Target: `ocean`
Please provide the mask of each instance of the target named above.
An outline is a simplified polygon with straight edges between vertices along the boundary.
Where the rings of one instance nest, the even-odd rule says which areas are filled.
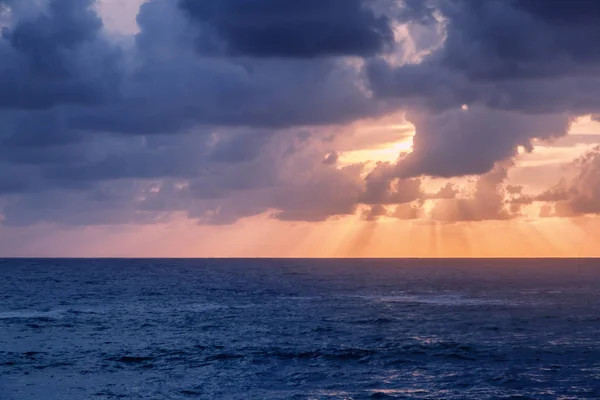
[[[11,259],[0,260],[0,400],[178,399],[600,399],[600,262],[595,260],[349,260],[252,259],[220,260],[97,259],[91,260]]]

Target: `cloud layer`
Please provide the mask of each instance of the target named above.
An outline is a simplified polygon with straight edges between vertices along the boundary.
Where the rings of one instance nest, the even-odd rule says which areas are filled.
[[[509,192],[503,162],[515,156],[519,147],[531,151],[533,139],[547,140],[565,135],[574,117],[600,112],[600,41],[600,6],[586,0],[557,1],[451,0],[309,0],[300,2],[221,0],[217,1],[151,0],[142,5],[137,16],[138,34],[124,38],[109,34],[93,0],[0,1],[0,215],[4,225],[154,223],[179,212],[206,224],[228,224],[249,216],[266,213],[285,221],[319,221],[355,213],[367,206],[366,220],[389,216],[401,219],[430,218],[447,222],[513,218],[521,214],[517,202],[526,203],[522,195]],[[413,151],[392,163],[381,163],[372,170],[365,164],[342,165],[342,144],[347,124],[381,117],[403,111],[416,130]],[[575,215],[599,212],[596,158],[592,153],[579,162],[578,177],[534,200],[556,202],[556,213]],[[473,192],[463,196],[451,185],[430,194],[422,184],[427,177],[453,178],[480,174]],[[437,202],[429,215],[423,210],[427,201]]]
[[[205,1],[181,0],[179,5],[195,23],[199,24],[201,32],[198,39],[199,50],[211,53],[222,51],[231,55],[259,57],[311,58],[325,56],[370,56],[381,52],[385,46],[393,44],[393,34],[388,19],[384,16],[376,16],[364,0],[307,0],[300,2],[284,2],[276,0],[249,1],[241,0],[209,0]]]

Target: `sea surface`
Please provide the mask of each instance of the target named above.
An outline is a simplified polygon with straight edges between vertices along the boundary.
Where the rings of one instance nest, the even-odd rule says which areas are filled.
[[[144,260],[0,260],[0,400],[168,399],[600,399],[600,260]]]

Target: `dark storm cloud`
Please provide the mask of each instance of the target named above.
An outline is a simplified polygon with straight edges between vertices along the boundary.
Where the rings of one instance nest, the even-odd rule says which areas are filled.
[[[140,31],[130,42],[119,43],[106,35],[92,0],[0,1],[6,6],[0,18],[3,29],[0,50],[0,217],[9,224],[33,224],[40,221],[84,224],[155,221],[171,211],[181,212],[204,223],[222,224],[269,211],[280,220],[320,221],[353,213],[366,203],[374,212],[409,220],[422,215],[424,200],[442,201],[448,209],[435,211],[445,221],[513,218],[520,193],[508,193],[488,173],[498,161],[513,157],[519,145],[530,150],[532,138],[550,139],[565,134],[572,116],[600,111],[598,3],[581,1],[435,0],[296,0],[151,0],[143,5],[137,18]],[[383,163],[364,179],[362,165],[340,168],[342,151],[326,127],[391,113],[403,109],[416,129],[413,152],[395,164]],[[423,193],[420,175],[447,176],[484,174],[473,198],[458,198],[456,188],[448,185],[438,193]],[[412,36],[395,42],[392,29],[404,22]],[[577,213],[584,209],[581,201],[567,205]],[[561,204],[575,198],[563,195]]]
[[[64,122],[60,112],[44,111],[22,114],[14,119],[14,125],[9,136],[4,139],[0,139],[0,143],[2,147],[11,152],[26,149],[44,148],[46,149],[79,142],[86,139],[76,131],[65,129]]]
[[[175,2],[167,0],[153,0],[145,4],[138,15],[139,33],[132,48],[114,46],[101,30],[102,24],[93,7],[93,1],[50,0],[40,3],[16,3],[0,45],[0,50],[8,56],[0,58],[0,103],[11,108],[0,111],[0,152],[3,160],[40,167],[33,175],[43,177],[45,181],[68,186],[70,180],[79,184],[122,178],[197,177],[209,163],[243,163],[257,157],[274,129],[300,125],[341,123],[382,112],[379,105],[364,94],[357,81],[358,69],[338,59],[297,61],[214,58],[199,57],[194,47],[195,32]],[[160,148],[151,148],[139,143],[153,141],[149,135],[161,136],[193,132],[197,139],[190,143],[185,135]],[[211,151],[208,144],[213,126],[242,127],[248,134],[224,133]],[[118,134],[139,136],[132,139]]]
[[[518,0],[514,1],[498,0],[481,1],[475,0],[450,0],[442,1],[441,11],[448,17],[447,38],[443,51],[440,56],[442,64],[462,72],[475,79],[493,80],[521,78],[542,78],[577,73],[585,73],[598,74],[597,67],[600,60],[600,48],[597,44],[600,37],[600,4],[592,0]]]
[[[497,161],[508,159],[515,155],[518,145],[531,150],[531,139],[536,138],[548,139],[566,134],[569,124],[569,118],[564,115],[530,115],[512,112],[493,110],[486,108],[472,107],[468,111],[452,110],[437,114],[421,113],[408,114],[408,118],[415,126],[414,151],[398,164],[397,170],[399,175],[407,177],[422,175],[438,176],[447,178],[466,175],[483,174],[491,170]]]
[[[391,9],[385,10],[393,14],[393,10],[397,10],[396,20],[400,22],[414,22],[422,24],[430,24],[435,23],[436,20],[434,15],[435,9],[429,0],[404,0],[400,3],[393,0],[388,0],[389,4],[391,1]]]
[[[214,146],[209,155],[209,160],[213,162],[222,163],[241,163],[251,161],[259,156],[262,149],[269,140],[273,132],[266,131],[264,132],[253,133],[248,132],[237,134],[224,135],[218,138]]]
[[[93,0],[53,0],[48,3],[46,7],[33,15],[15,16],[16,22],[11,26],[3,28],[0,43],[0,108],[24,108],[35,109],[48,108],[56,104],[97,104],[114,95],[115,86],[118,80],[118,52],[100,37],[102,21],[92,9]]]
[[[0,106],[15,108],[47,108],[60,104],[73,105],[61,111],[62,130],[138,134],[169,134],[192,129],[195,125],[256,126],[275,128],[303,125],[337,123],[383,112],[379,104],[368,99],[358,86],[358,69],[339,59],[296,61],[247,59],[242,61],[222,57],[202,58],[194,50],[195,31],[173,1],[155,0],[143,5],[137,18],[140,29],[133,49],[113,47],[101,31],[102,23],[92,6],[94,1],[48,0],[46,6],[29,13],[15,13],[0,42],[0,71]],[[73,133],[62,133],[65,138]]]
[[[312,0],[292,1],[270,0],[180,0],[180,7],[185,10],[192,20],[200,24],[203,34],[199,41],[200,49],[210,51],[212,47],[223,47],[227,54],[257,57],[280,57],[303,58],[346,55],[359,56],[369,56],[381,52],[385,46],[393,44],[393,33],[390,27],[390,21],[384,16],[377,16],[368,6],[371,0]]]
[[[12,194],[25,192],[31,190],[32,182],[37,178],[37,171],[34,171],[30,168],[23,168],[10,163],[0,162],[0,195]]]
[[[4,210],[5,217],[3,224],[10,226],[24,226],[38,224],[42,222],[58,224],[77,225],[142,224],[160,222],[163,214],[154,210],[150,212],[145,210],[141,207],[140,194],[149,194],[150,185],[144,182],[140,183],[126,182],[121,181],[101,184],[86,191],[78,190],[65,191],[61,190],[48,190],[44,194],[21,196],[18,201],[9,201]]]
[[[318,58],[309,60],[249,58],[240,59],[223,56],[203,57],[194,50],[197,32],[174,2],[166,0],[154,0],[143,5],[137,19],[141,31],[135,38],[135,64],[128,68],[119,91],[121,98],[103,107],[81,109],[69,117],[69,124],[72,128],[87,131],[105,131],[132,134],[169,134],[189,130],[198,125],[211,126],[248,126],[274,129],[303,125],[328,124],[348,122],[362,117],[380,114],[387,110],[382,103],[368,98],[360,86],[359,69],[340,58]]]
[[[446,39],[440,48],[424,56],[421,62],[394,66],[381,59],[369,61],[366,69],[372,89],[378,97],[397,100],[409,110],[409,120],[415,124],[416,131],[414,153],[399,162],[396,177],[427,175],[449,177],[461,175],[481,174],[491,170],[496,162],[511,158],[519,145],[531,150],[533,138],[546,139],[566,135],[571,117],[594,112],[600,108],[600,41],[593,38],[600,38],[600,3],[586,0],[563,1],[507,0],[440,0],[433,2],[443,17]]]

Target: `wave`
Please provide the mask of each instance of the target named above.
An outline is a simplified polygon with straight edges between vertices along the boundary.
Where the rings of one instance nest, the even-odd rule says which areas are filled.
[[[88,314],[103,314],[103,310],[88,308],[60,308],[58,309],[53,309],[41,311],[39,310],[9,310],[0,312],[0,320],[11,320],[9,319],[28,320],[32,319],[41,320],[50,320],[61,319],[67,315]]]
[[[402,294],[396,295],[379,296],[375,295],[349,296],[376,302],[391,303],[417,303],[444,306],[468,306],[491,305],[510,305],[514,304],[505,300],[474,298],[459,294],[445,294],[441,295],[417,294]]]

